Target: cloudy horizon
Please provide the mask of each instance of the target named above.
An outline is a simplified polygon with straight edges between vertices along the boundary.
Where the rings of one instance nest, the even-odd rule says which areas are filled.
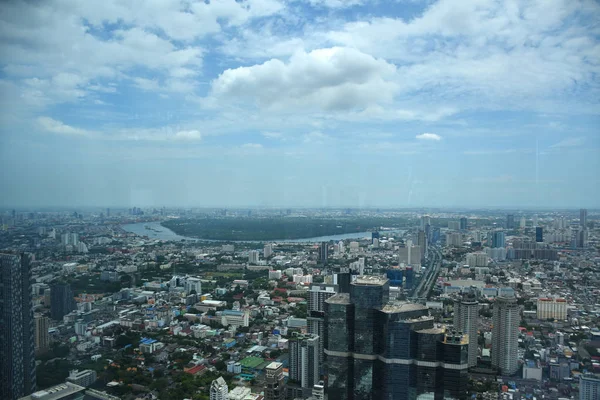
[[[6,1],[0,4],[0,105],[0,142],[3,194],[0,207],[68,206],[377,207],[597,207],[600,194],[600,43],[600,4],[591,0],[557,0],[549,1],[443,0],[322,0],[102,1],[53,0],[45,2]]]

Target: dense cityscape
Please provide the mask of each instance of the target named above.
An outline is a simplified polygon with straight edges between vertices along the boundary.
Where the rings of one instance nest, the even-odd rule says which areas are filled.
[[[0,0],[0,400],[600,400],[600,0]]]
[[[2,399],[208,399],[255,400],[314,399],[394,400],[411,399],[568,399],[597,400],[600,395],[600,214],[592,210],[461,210],[425,209],[402,210],[366,209],[133,209],[43,210],[6,210],[1,214],[0,261],[2,266],[1,395]],[[210,240],[205,236],[236,224],[248,230],[237,234],[247,238],[259,226],[261,236],[272,240]],[[197,225],[205,226],[200,239],[180,235]],[[290,220],[299,227],[287,230],[289,238],[277,239]],[[318,224],[321,237],[304,237]]]

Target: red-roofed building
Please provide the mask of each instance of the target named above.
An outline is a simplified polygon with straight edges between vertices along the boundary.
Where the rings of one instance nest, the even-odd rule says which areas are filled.
[[[191,375],[195,375],[199,376],[204,374],[207,370],[207,368],[205,365],[201,364],[193,367],[184,369],[184,372],[189,374]]]

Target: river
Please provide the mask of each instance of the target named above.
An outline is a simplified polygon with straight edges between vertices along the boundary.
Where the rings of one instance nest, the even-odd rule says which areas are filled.
[[[143,222],[145,223],[126,224],[121,226],[123,230],[133,233],[140,236],[147,236],[151,239],[155,239],[169,241],[179,241],[184,240],[197,241],[201,239],[182,236],[163,226],[158,222]],[[342,234],[309,238],[295,239],[268,240],[262,241],[242,241],[245,242],[258,242],[289,243],[313,243],[327,241],[336,241],[350,239],[371,238],[371,232],[358,232],[356,233]],[[380,234],[385,235],[386,232],[393,233],[398,233],[403,234],[405,230],[398,229],[396,230],[381,231]],[[209,239],[202,239],[204,241],[214,241]],[[224,241],[222,240],[213,240],[216,241]]]

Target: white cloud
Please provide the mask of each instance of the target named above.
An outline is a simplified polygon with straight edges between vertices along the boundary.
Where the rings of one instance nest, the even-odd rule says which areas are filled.
[[[44,130],[48,132],[61,135],[78,136],[87,136],[92,132],[82,129],[73,127],[62,122],[49,117],[39,117],[37,120],[38,125]]]
[[[424,133],[416,135],[416,139],[420,140],[431,141],[439,141],[443,138],[441,136],[434,133]]]
[[[560,141],[550,146],[550,148],[560,148],[577,147],[582,146],[585,142],[585,138],[583,137],[573,137],[571,138],[567,138]]]
[[[290,110],[298,107],[317,110],[332,111],[359,109],[372,105],[392,103],[395,85],[393,81],[396,69],[393,65],[353,49],[335,47],[314,50],[310,53],[300,52],[293,55],[287,64],[277,59],[272,59],[262,64],[225,70],[211,85],[212,100],[228,102],[252,101],[256,107],[274,110]]]
[[[200,132],[196,130],[186,130],[182,131],[179,131],[174,134],[173,139],[177,140],[186,141],[196,141],[201,140],[202,136]]]
[[[240,147],[247,149],[262,149],[263,147],[263,145],[262,144],[252,143],[247,143],[245,144],[244,144]]]

